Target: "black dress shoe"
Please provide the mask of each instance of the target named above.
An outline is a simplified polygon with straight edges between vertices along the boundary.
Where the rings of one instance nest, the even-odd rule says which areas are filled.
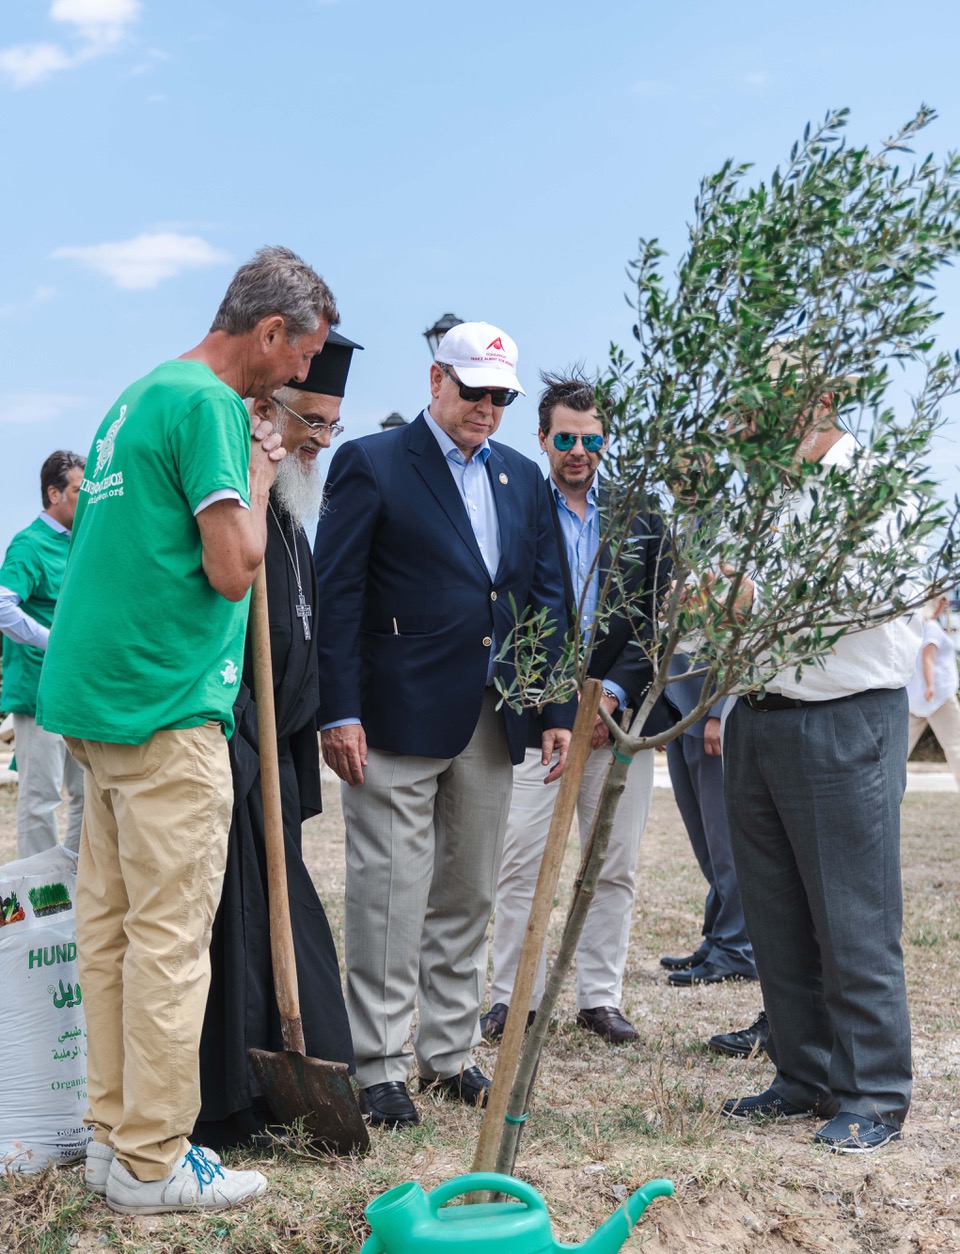
[[[597,1008],[579,1010],[576,1019],[577,1024],[599,1035],[611,1044],[621,1044],[639,1039],[639,1034],[630,1022],[626,1019],[618,1008],[610,1006],[602,1006]]]
[[[477,1066],[471,1066],[450,1077],[429,1079],[421,1078],[419,1087],[421,1092],[431,1091],[473,1106],[484,1106],[492,1081],[483,1074]]]
[[[505,1027],[509,1006],[503,1003],[495,1003],[486,1014],[481,1017],[480,1022],[481,1037],[486,1041],[495,1042],[502,1038]],[[536,1011],[530,1010],[527,1016],[527,1029],[531,1026],[536,1017]]]
[[[715,984],[732,980],[754,980],[758,977],[753,974],[742,974],[717,965],[708,960],[687,970],[674,971],[668,976],[667,981],[672,986],[689,987],[701,984]]]
[[[701,949],[692,954],[678,957],[666,956],[661,957],[659,961],[661,966],[671,971],[678,971],[687,970],[704,962],[709,951]]]
[[[387,1081],[360,1089],[360,1107],[372,1126],[397,1127],[411,1126],[419,1123],[419,1115],[407,1091],[405,1084],[399,1081]]]
[[[749,1057],[755,1053],[759,1055],[765,1053],[770,1031],[765,1010],[761,1010],[757,1020],[746,1029],[725,1034],[716,1034],[708,1040],[708,1048],[716,1052],[735,1057]]]

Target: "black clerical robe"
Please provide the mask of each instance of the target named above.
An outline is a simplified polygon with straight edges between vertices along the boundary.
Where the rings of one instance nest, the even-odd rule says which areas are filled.
[[[236,729],[229,745],[234,787],[234,804],[223,893],[213,927],[211,950],[212,976],[200,1049],[202,1108],[193,1140],[216,1149],[255,1135],[271,1119],[245,1056],[249,1046],[279,1051],[283,1046],[272,975],[258,737],[251,643],[248,631],[241,690],[235,707]],[[319,755],[315,714],[319,703],[315,625],[310,617],[310,639],[305,638],[294,559],[298,559],[304,601],[312,608],[317,605],[315,568],[305,532],[292,524],[272,496],[273,513],[268,509],[266,567],[287,875],[306,1054],[312,1057],[354,1064],[352,1042],[342,994],[337,954],[324,911],[301,854],[301,823],[321,811]]]

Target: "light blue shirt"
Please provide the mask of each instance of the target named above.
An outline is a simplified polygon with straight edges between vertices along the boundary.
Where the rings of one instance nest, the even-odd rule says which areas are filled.
[[[599,503],[595,483],[587,490],[585,515],[583,520],[569,507],[565,496],[551,479],[551,485],[557,506],[560,525],[575,598],[581,614],[580,625],[582,635],[586,637],[592,626],[598,608],[599,588],[599,571],[598,556],[601,533]],[[618,695],[622,707],[626,703],[626,694],[621,685],[604,679],[604,686]]]
[[[467,460],[451,438],[435,421],[427,408],[423,413],[427,424],[437,441],[463,501],[482,556],[491,578],[495,578],[500,559],[499,523],[491,480],[484,467],[491,452],[489,443],[486,439]]]
[[[499,523],[491,480],[486,471],[486,462],[492,452],[486,438],[467,461],[452,439],[436,422],[427,408],[424,412],[425,421],[436,439],[465,506],[466,512],[491,580],[495,578],[500,560],[500,546]],[[493,683],[497,642],[495,634],[492,638],[486,680],[487,685]]]

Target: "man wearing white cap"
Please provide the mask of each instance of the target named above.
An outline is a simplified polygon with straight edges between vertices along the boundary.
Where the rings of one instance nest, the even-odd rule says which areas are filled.
[[[534,462],[492,440],[506,408],[523,390],[516,376],[517,347],[506,333],[487,323],[462,323],[445,334],[430,370],[431,403],[412,424],[347,443],[332,460],[314,554],[317,569],[322,743],[325,760],[342,780],[347,854],[345,940],[348,1006],[363,1103],[372,1123],[399,1127],[419,1122],[405,1085],[412,1057],[404,1049],[417,1000],[420,1018],[413,1042],[421,1086],[469,1104],[482,1105],[490,1084],[473,1061],[486,963],[486,939],[512,788],[512,764],[524,760],[527,715],[497,707],[496,674],[510,682],[511,664],[496,657],[513,628],[515,610],[546,608],[556,623],[565,623],[563,586],[546,482]],[[547,706],[543,712],[542,760],[548,782],[562,773],[574,707]],[[558,657],[562,631],[546,641]]]

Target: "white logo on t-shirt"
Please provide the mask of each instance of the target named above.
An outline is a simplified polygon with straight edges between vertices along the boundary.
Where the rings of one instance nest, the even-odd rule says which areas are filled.
[[[220,673],[225,686],[232,686],[237,683],[238,675],[238,669],[236,665],[233,661],[228,659],[223,669]]]
[[[93,474],[95,478],[108,469],[113,458],[116,436],[125,420],[127,405],[122,405],[120,411],[119,416],[110,426],[104,438],[96,442],[97,460]]]

